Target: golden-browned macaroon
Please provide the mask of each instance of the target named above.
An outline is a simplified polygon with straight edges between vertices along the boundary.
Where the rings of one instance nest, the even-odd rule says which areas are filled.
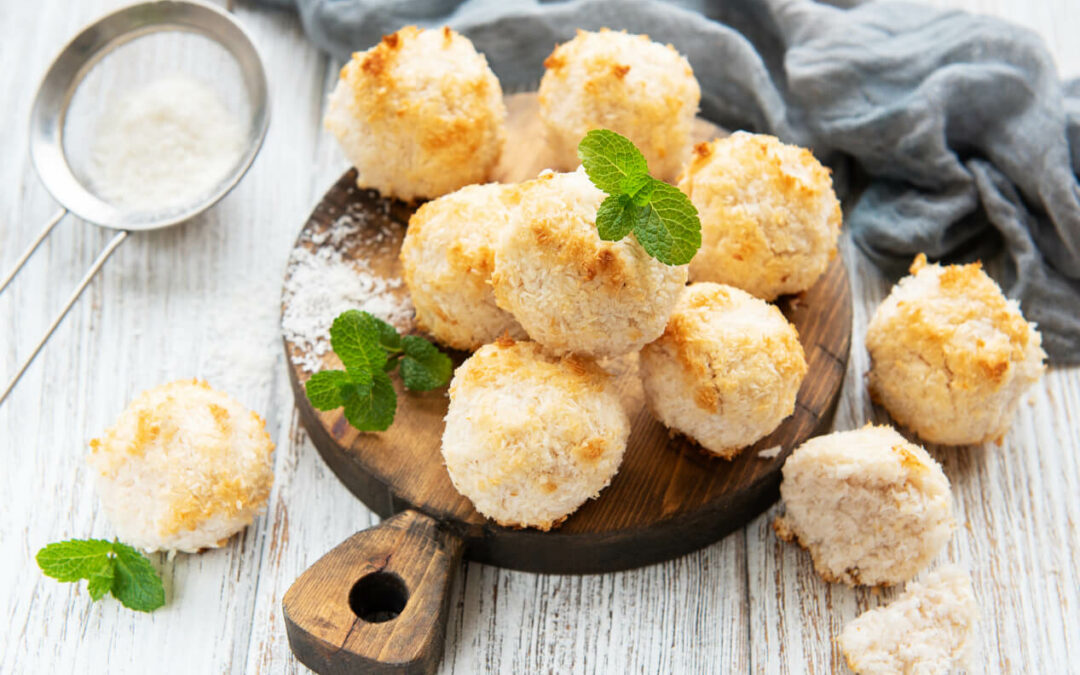
[[[766,300],[809,289],[820,277],[835,254],[842,216],[829,173],[806,148],[784,144],[772,136],[739,132],[695,147],[693,159],[680,178],[679,187],[698,209],[702,230],[702,246],[690,264],[691,281],[711,281],[735,286]]]
[[[181,380],[153,388],[137,397],[100,439],[91,440],[87,461],[96,473],[96,489],[120,540],[147,551],[192,551],[223,546],[227,539],[251,523],[267,501],[273,481],[272,455],[274,447],[261,418],[228,395],[211,389],[204,381]]]
[[[482,55],[477,52],[469,40],[446,27],[439,30],[423,30],[408,25],[365,52],[357,52],[341,70],[339,82],[330,97],[324,124],[337,138],[346,156],[358,171],[357,184],[403,200],[437,197],[469,184],[488,182],[499,160],[505,138],[506,111],[499,82]]]
[[[946,543],[955,526],[949,482],[938,463],[924,449],[909,442],[891,427],[868,425],[860,429],[815,437],[800,445],[787,459],[782,470],[781,495],[786,512],[774,521],[774,529],[782,540],[796,542],[811,553],[816,572],[826,581],[857,585],[890,585],[909,581],[929,564]]]
[[[644,347],[640,356],[640,371],[647,402],[661,422],[699,442],[707,451],[727,459],[772,432],[794,409],[796,396],[808,368],[796,330],[776,307],[731,286],[705,282],[688,285],[676,306],[662,337]]]
[[[545,354],[539,344],[502,339],[480,348],[458,368],[450,385],[450,400],[441,449],[451,479],[456,489],[473,503],[478,512],[504,526],[529,527],[545,530],[557,526],[587,500],[596,497],[615,475],[623,458],[630,425],[612,384],[612,378],[590,359],[577,356],[558,358]]]
[[[418,325],[444,344],[457,349],[474,350],[506,333],[517,339],[526,338],[525,332],[510,313],[497,307],[491,287],[491,274],[494,267],[494,246],[508,226],[510,212],[503,198],[514,186],[491,184],[469,186],[424,204],[410,218],[401,250],[405,281],[415,308]]]
[[[601,240],[595,225],[597,210],[604,196],[581,170],[560,174],[546,173],[517,187],[510,227],[496,248],[493,287],[498,306],[511,312],[530,337],[557,355],[572,352],[598,357],[615,356],[638,350],[645,344],[659,337],[686,281],[687,266],[669,266],[649,256],[632,235],[615,242]]]
[[[969,573],[955,565],[949,565],[929,574],[924,581],[908,583],[903,593],[887,605],[865,612],[845,626],[839,640],[847,664],[857,675],[891,675],[899,673],[909,674],[942,675],[967,669],[973,649],[979,613]]]
[[[578,31],[575,38],[557,47],[544,63],[546,70],[539,87],[540,114],[546,126],[548,143],[554,152],[559,169],[571,170],[578,165],[577,146],[588,131],[599,128],[612,130],[629,138],[645,155],[651,174],[662,180],[673,181],[690,155],[692,125],[700,99],[700,88],[689,63],[671,46],[653,42],[643,35],[634,35],[602,29],[598,32]]]
[[[1023,318],[1017,302],[1006,299],[997,284],[983,272],[979,263],[946,266],[928,265],[925,255],[919,254],[910,268],[911,275],[900,280],[876,311],[868,327],[866,342],[871,359],[869,382],[871,397],[886,408],[894,419],[931,443],[970,444],[1000,439],[1006,433],[1024,392],[1039,380],[1045,370],[1040,333]]]

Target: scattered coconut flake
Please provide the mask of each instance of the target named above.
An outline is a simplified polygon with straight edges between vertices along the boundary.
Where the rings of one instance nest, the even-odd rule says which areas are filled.
[[[279,286],[275,280],[267,278],[243,283],[223,297],[215,298],[208,310],[205,321],[207,349],[202,356],[198,375],[215,387],[226,391],[254,409],[262,408],[272,385],[276,361],[281,352],[276,326],[279,310]]]
[[[342,312],[352,309],[365,311],[392,324],[401,332],[410,332],[413,327],[414,308],[408,297],[400,298],[393,292],[404,285],[400,278],[384,278],[373,273],[365,260],[346,260],[336,248],[324,247],[313,251],[299,246],[290,257],[284,291],[285,308],[282,317],[282,328],[285,338],[299,350],[292,356],[292,362],[311,374],[322,368],[321,358],[329,349],[329,330],[334,319]]]
[[[327,229],[320,232],[311,234],[307,239],[317,246],[322,246],[328,243],[332,247],[339,248],[345,241],[359,233],[363,224],[362,220],[356,219],[352,213],[345,213],[337,218]]]
[[[764,449],[758,452],[758,457],[762,459],[774,459],[779,456],[782,451],[782,446],[778,445],[768,448]]]

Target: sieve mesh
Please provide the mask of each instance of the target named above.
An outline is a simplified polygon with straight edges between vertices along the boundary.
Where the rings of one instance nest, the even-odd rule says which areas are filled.
[[[242,130],[245,146],[255,141],[258,134],[251,92],[247,90],[240,65],[230,51],[215,41],[200,34],[180,29],[165,29],[140,36],[115,48],[90,67],[75,89],[63,121],[62,146],[64,156],[76,179],[84,188],[99,198],[127,211],[139,211],[155,217],[190,208],[231,180],[243,167],[244,152],[238,153],[232,166],[213,186],[181,203],[176,202],[134,207],[111,200],[102,189],[102,181],[94,161],[95,141],[105,117],[114,114],[125,97],[165,78],[181,77],[194,80],[214,94]]]

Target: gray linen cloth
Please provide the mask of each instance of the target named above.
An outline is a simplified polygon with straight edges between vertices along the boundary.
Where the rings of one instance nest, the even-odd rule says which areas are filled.
[[[860,249],[892,277],[900,276],[918,251],[949,262],[989,258],[1003,250],[1007,264],[998,279],[1010,296],[1020,300],[1026,317],[1038,323],[1052,363],[1080,363],[1080,80],[1062,84],[1050,56],[1036,34],[994,18],[900,2],[872,2],[845,9],[804,0],[742,0],[666,3],[645,0],[540,2],[536,0],[295,0],[306,30],[316,44],[343,59],[406,24],[449,25],[467,35],[486,57],[508,92],[535,87],[543,73],[542,62],[556,43],[571,38],[576,29],[621,28],[672,44],[688,58],[702,87],[702,115],[724,127],[769,133],[810,148],[834,168],[838,191],[847,201],[847,223]]]

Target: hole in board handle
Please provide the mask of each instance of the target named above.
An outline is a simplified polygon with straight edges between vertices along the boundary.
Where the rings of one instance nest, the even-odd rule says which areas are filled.
[[[409,596],[408,590],[401,578],[394,574],[380,571],[365,575],[354,584],[349,594],[349,606],[360,619],[372,623],[380,623],[395,619],[405,609]]]

